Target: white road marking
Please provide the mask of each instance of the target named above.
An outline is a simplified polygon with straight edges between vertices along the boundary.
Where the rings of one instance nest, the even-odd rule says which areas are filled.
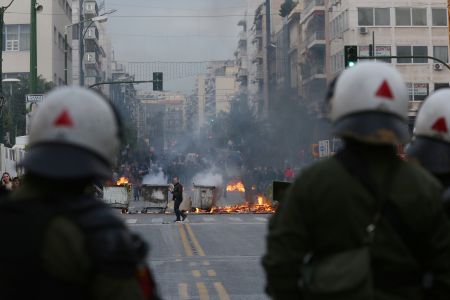
[[[236,222],[242,222],[242,219],[237,217],[229,217],[230,220]]]
[[[211,217],[203,217],[203,221],[208,222],[215,222],[216,221],[215,218]]]
[[[137,219],[127,219],[126,222],[128,224],[135,224],[137,221]]]
[[[153,218],[151,221],[151,223],[162,223],[163,222],[163,218]]]
[[[264,222],[267,222],[269,220],[267,218],[259,217],[255,217],[256,220]]]

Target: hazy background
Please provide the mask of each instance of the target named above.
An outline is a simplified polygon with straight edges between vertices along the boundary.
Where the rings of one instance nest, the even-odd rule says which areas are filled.
[[[111,39],[116,60],[123,62],[138,61],[201,61],[233,59],[233,52],[236,50],[239,30],[238,21],[243,18],[246,8],[246,0],[109,0],[105,0],[105,9],[118,9],[108,20],[108,33]],[[193,89],[193,77],[189,80],[180,80],[169,82],[164,86],[170,89],[189,90]]]

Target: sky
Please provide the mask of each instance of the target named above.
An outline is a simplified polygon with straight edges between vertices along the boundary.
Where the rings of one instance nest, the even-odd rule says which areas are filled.
[[[233,54],[236,49],[240,28],[237,24],[239,20],[243,18],[246,8],[246,0],[105,0],[105,10],[117,9],[117,12],[110,16],[107,25],[108,34],[111,39],[116,61],[124,62],[147,61],[201,61],[233,59]],[[188,84],[185,79],[180,82],[167,82],[169,87],[181,90],[193,88],[191,79]]]

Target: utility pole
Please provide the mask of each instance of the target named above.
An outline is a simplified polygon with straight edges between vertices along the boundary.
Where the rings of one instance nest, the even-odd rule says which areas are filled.
[[[30,33],[30,83],[29,90],[31,94],[35,94],[37,91],[37,24],[36,15],[37,13],[36,0],[30,0],[31,4]]]

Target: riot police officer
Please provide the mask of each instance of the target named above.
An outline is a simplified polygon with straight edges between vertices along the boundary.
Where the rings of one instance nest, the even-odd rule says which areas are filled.
[[[0,251],[0,294],[3,299],[157,299],[155,283],[145,262],[148,247],[140,238],[130,232],[105,204],[86,193],[87,188],[96,180],[109,178],[119,149],[122,130],[119,117],[111,104],[93,91],[77,87],[67,87],[53,91],[47,95],[33,118],[27,153],[23,163],[27,173],[23,186],[12,195],[10,199],[0,204],[0,233],[2,240]]]
[[[443,196],[444,205],[448,215],[450,216],[450,126],[450,88],[438,90],[425,100],[417,116],[415,123],[414,137],[412,142],[407,149],[407,153],[410,160],[418,162],[438,179],[445,188]]]
[[[345,146],[336,156],[315,163],[300,174],[279,209],[270,221],[267,242],[267,251],[262,260],[267,275],[267,293],[274,299],[330,299],[337,300],[384,299],[388,300],[405,299],[415,300],[423,299],[422,281],[426,270],[432,273],[435,281],[430,299],[447,299],[450,294],[450,226],[439,199],[441,185],[424,170],[417,166],[400,160],[396,155],[394,145],[407,142],[409,135],[407,123],[408,107],[408,95],[406,86],[398,72],[388,64],[377,62],[365,62],[344,71],[337,79],[333,88],[329,93],[329,113],[335,134],[344,140]]]

